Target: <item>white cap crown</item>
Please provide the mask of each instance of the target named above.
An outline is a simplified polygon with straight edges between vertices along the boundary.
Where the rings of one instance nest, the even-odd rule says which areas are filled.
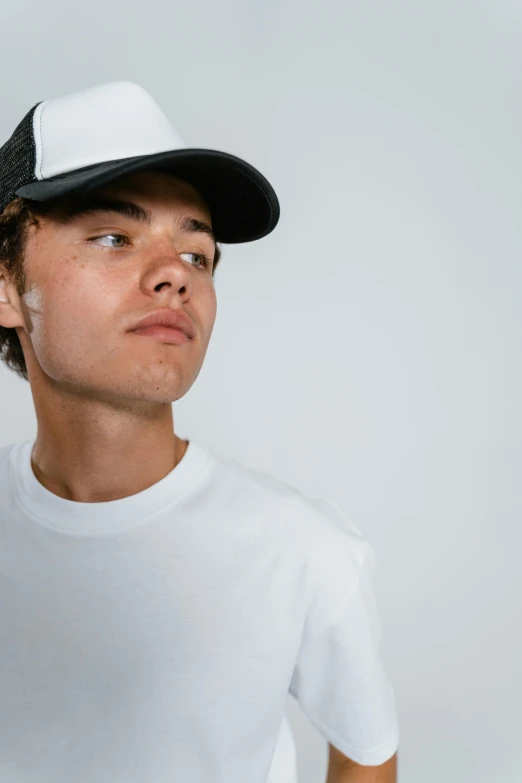
[[[185,148],[185,144],[159,106],[143,88],[131,81],[118,81],[100,85],[78,92],[42,102],[37,106],[33,116],[33,125],[36,154],[35,177],[41,180],[97,163]]]

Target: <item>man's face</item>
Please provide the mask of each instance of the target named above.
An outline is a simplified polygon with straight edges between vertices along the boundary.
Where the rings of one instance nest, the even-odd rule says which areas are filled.
[[[212,271],[215,243],[212,235],[187,225],[187,218],[210,225],[210,213],[200,194],[189,184],[166,173],[150,171],[131,175],[95,192],[96,198],[131,202],[150,213],[150,223],[115,211],[95,211],[61,218],[75,204],[93,200],[91,196],[57,203],[57,208],[40,220],[40,226],[30,228],[24,261],[28,285],[20,303],[27,329],[17,327],[27,363],[31,386],[57,385],[81,396],[115,402],[126,400],[170,403],[182,397],[196,380],[203,362],[215,321],[217,305]],[[151,336],[145,337],[129,331],[139,319],[162,307],[180,310],[192,320],[195,337],[181,344],[168,343]]]

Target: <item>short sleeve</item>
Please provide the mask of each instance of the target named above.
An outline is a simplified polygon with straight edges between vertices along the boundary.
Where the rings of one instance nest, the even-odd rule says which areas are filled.
[[[332,536],[331,558],[326,547],[321,548],[321,563],[314,563],[304,631],[289,688],[304,713],[323,737],[356,763],[371,766],[383,764],[398,750],[399,728],[393,689],[384,670],[379,651],[381,628],[372,581],[376,558],[372,545],[361,536],[358,540],[358,555],[353,554],[354,538],[350,531],[360,532],[345,516],[338,527],[345,527],[344,535]],[[330,520],[342,511],[332,503]],[[330,528],[325,527],[326,539]]]

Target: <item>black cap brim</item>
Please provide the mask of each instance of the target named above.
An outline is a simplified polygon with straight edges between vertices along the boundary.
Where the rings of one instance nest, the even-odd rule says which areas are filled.
[[[107,161],[43,180],[38,180],[22,186],[16,190],[16,195],[38,201],[47,201],[75,194],[86,194],[131,173],[147,170],[155,170],[168,172],[192,184],[201,194],[209,208],[216,240],[225,243],[241,243],[259,239],[270,233],[278,223],[280,211],[278,199],[272,187],[262,174],[249,164],[231,154],[205,149],[181,149],[111,161]]]

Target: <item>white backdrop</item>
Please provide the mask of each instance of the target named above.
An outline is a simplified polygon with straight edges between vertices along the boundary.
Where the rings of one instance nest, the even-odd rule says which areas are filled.
[[[521,572],[517,567],[522,546],[521,286],[522,128],[522,2],[470,0],[318,1],[304,0],[139,0],[91,0],[87,3],[3,1],[2,8],[0,144],[34,103],[108,81],[127,78],[148,89],[188,143],[230,151],[260,168],[277,190],[283,214],[275,233],[254,244],[226,247],[216,274],[218,315],[204,366],[191,391],[173,406],[176,434],[204,442],[250,466],[270,472],[311,495],[333,498],[354,520],[377,551],[376,590],[382,621],[382,657],[396,693],[400,724],[399,783],[518,783],[522,778]],[[2,365],[0,369],[0,445],[31,437],[37,429],[29,386]],[[300,783],[317,783],[326,777],[326,745],[289,696],[288,712],[298,748]]]

